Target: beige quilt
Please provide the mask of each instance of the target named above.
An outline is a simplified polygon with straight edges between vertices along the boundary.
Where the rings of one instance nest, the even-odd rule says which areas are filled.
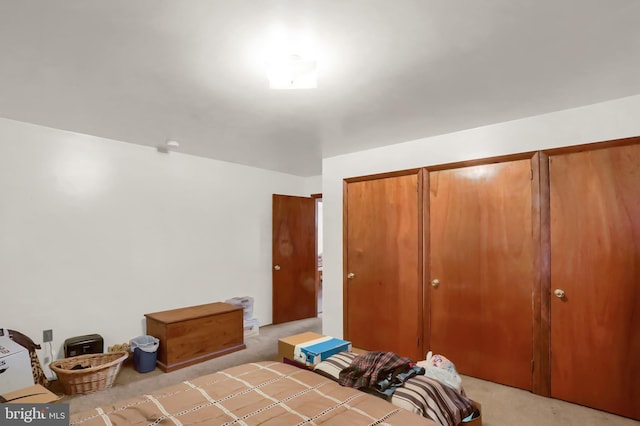
[[[71,425],[302,425],[417,425],[434,426],[434,422],[398,407],[382,399],[351,388],[344,387],[316,373],[278,362],[265,361],[245,364],[207,375],[173,386],[113,404],[77,413],[71,416]]]

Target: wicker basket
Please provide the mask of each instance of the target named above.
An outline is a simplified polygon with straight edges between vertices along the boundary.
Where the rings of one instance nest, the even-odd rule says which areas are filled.
[[[129,352],[119,351],[99,354],[88,354],[57,360],[49,364],[51,370],[55,372],[63,386],[65,394],[69,395],[90,393],[101,390],[110,388],[115,380],[120,370],[121,364],[128,358]],[[71,369],[77,366],[85,367],[81,369]]]

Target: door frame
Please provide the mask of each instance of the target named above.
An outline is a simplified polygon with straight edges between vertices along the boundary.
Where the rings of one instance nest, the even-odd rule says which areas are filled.
[[[319,203],[322,203],[323,196],[322,193],[314,193],[309,196],[314,199],[316,203],[316,229],[315,236],[316,254],[316,258],[318,258],[320,254],[318,250],[319,232],[318,222],[322,220],[318,215],[318,207]],[[322,272],[316,264],[316,288],[317,310],[317,316],[321,316],[323,309],[321,311],[320,300],[320,295],[322,292],[322,281],[323,277]]]
[[[540,282],[536,297],[540,313],[540,322],[536,331],[540,348],[539,360],[540,370],[534,379],[538,376],[538,392],[534,388],[534,393],[547,397],[551,397],[551,304],[552,300],[551,291],[552,286],[551,279],[551,266],[550,187],[550,160],[553,156],[629,145],[640,144],[640,136],[606,141],[602,141],[538,151],[540,179],[539,185],[540,191],[540,208],[541,216],[540,239],[541,247],[539,268]]]
[[[276,322],[276,319],[280,320],[278,312],[284,312],[281,310],[277,310],[275,293],[275,284],[274,269],[275,265],[274,250],[275,250],[274,245],[275,218],[273,210],[275,197],[284,197],[306,199],[313,200],[314,204],[314,232],[313,236],[314,256],[314,302],[315,310],[314,315],[308,318],[318,317],[318,285],[317,262],[317,230],[317,197],[311,196],[307,197],[303,196],[280,194],[273,193],[272,196],[272,225],[271,229],[272,235],[272,247],[271,272],[272,276],[271,283],[272,296],[271,300],[272,306],[272,324],[278,324],[286,322],[284,321],[280,321]]]

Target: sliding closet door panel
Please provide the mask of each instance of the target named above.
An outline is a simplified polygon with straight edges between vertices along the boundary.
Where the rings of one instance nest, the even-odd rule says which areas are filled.
[[[391,351],[415,359],[420,359],[419,343],[421,315],[421,255],[420,244],[418,174],[413,174],[347,183],[346,232],[345,330],[345,334],[355,347],[375,351]]]
[[[532,294],[534,278],[534,246],[532,236],[532,214],[531,163],[530,159],[430,172],[430,228],[431,280],[435,280],[429,288],[431,329],[430,350],[448,357],[454,362],[460,373],[525,389],[531,389],[533,348],[532,331],[533,327]]]
[[[553,156],[550,160],[551,244],[551,343],[551,392],[554,397],[634,418],[640,420],[640,144]]]

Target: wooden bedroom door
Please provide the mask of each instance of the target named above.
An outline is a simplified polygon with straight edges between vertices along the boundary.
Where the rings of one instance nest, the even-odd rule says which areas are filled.
[[[422,314],[421,233],[421,172],[415,171],[410,174],[348,182],[346,188],[344,224],[345,228],[344,297],[344,336],[357,348],[375,351],[390,351],[417,360],[425,357],[421,352]]]
[[[640,420],[640,144],[551,156],[549,161],[551,224],[551,396]]]
[[[455,364],[460,373],[528,390],[532,388],[533,330],[532,296],[534,281],[534,243],[532,235],[532,168],[530,159],[429,172],[430,286],[428,292],[430,319],[430,345],[427,349],[447,357]]]
[[[317,317],[317,283],[316,278],[317,268],[316,223],[316,202],[314,198],[279,195],[274,194],[272,206],[272,230],[273,234],[272,247],[272,301],[273,305],[272,322],[275,324],[313,317]]]

